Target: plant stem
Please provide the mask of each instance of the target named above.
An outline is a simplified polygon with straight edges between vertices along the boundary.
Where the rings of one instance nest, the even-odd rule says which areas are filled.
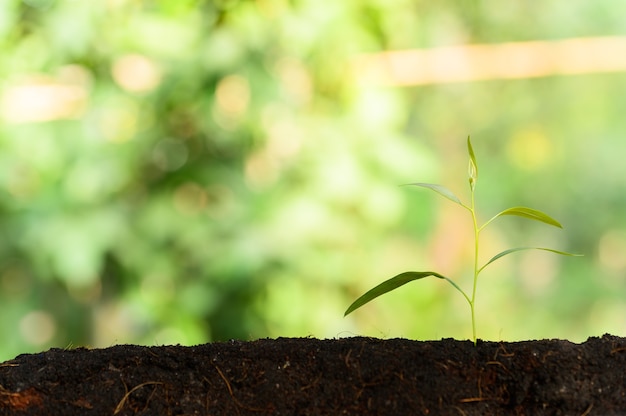
[[[479,249],[479,234],[480,230],[478,226],[477,221],[475,210],[474,187],[471,187],[471,202],[470,211],[472,216],[474,232],[474,264],[473,283],[472,294],[470,304],[472,325],[472,329],[474,345],[476,345],[477,341],[476,331],[475,316],[475,307],[474,309],[478,275],[479,273],[478,265]]]

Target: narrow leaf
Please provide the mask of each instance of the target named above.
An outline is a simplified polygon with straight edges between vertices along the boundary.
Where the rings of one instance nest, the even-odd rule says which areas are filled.
[[[516,248],[512,248],[501,252],[496,255],[492,258],[484,265],[480,268],[478,272],[482,271],[486,266],[490,264],[504,256],[514,252],[525,250],[541,250],[550,252],[566,256],[584,256],[581,254],[576,254],[557,250],[548,248],[538,247],[518,247]]]
[[[513,207],[505,210],[493,217],[493,219],[505,215],[511,215],[518,216],[542,222],[562,229],[562,225],[558,221],[546,214],[540,211],[533,209],[525,207]]]
[[[474,190],[478,175],[478,169],[476,160],[472,145],[471,144],[470,137],[469,135],[467,141],[469,157],[470,157],[468,172],[469,176],[469,181],[471,189]]]
[[[422,187],[430,189],[438,193],[448,199],[458,204],[463,206],[463,205],[459,198],[451,191],[443,186],[435,184],[425,183],[410,183],[409,185]]]
[[[405,272],[385,281],[364,294],[351,304],[345,312],[344,315],[345,316],[374,299],[403,285],[412,281],[424,278],[424,277],[433,276],[437,277],[441,279],[445,279],[445,277],[435,272],[426,271],[428,272]]]

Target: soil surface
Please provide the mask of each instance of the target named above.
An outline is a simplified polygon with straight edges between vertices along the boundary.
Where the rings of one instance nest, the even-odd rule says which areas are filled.
[[[605,335],[601,338],[591,338],[580,345],[561,340],[510,342],[473,342],[448,339],[421,342],[402,339],[351,338],[327,340],[308,338],[286,338],[213,343],[191,347],[121,345],[103,349],[54,349],[38,354],[25,354],[0,364],[0,415],[275,415],[626,415],[626,338]]]

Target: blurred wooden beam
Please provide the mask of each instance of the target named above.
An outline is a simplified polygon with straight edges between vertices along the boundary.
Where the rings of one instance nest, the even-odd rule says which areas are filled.
[[[361,84],[391,86],[408,86],[499,79],[519,79],[549,76],[614,72],[626,71],[626,37],[606,37],[574,38],[556,41],[536,41],[494,44],[483,44],[443,47],[420,50],[390,51],[361,55],[355,59],[353,70]]]

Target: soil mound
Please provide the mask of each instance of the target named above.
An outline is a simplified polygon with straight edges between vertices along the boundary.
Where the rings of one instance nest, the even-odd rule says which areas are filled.
[[[25,354],[0,364],[0,415],[247,415],[609,415],[626,414],[626,338],[606,335],[578,344],[562,340],[510,342],[477,342],[444,339],[440,341],[385,340],[361,337],[326,340],[310,338],[286,338],[212,343],[192,347],[120,345],[102,349],[54,349],[37,354]]]

